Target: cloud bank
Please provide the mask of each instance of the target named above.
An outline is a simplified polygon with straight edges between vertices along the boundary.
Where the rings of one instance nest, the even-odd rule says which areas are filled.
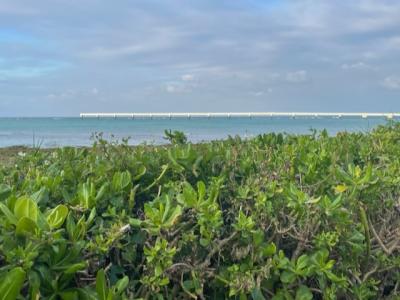
[[[65,0],[0,0],[0,116],[33,115],[76,115],[83,111],[125,112],[168,111],[400,111],[400,2],[392,0],[319,1],[297,0],[293,1],[229,0],[180,1],[142,0],[135,1]]]

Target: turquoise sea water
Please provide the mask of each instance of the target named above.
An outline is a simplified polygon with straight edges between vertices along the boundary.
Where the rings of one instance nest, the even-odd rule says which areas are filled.
[[[184,132],[192,142],[212,140],[225,138],[229,135],[239,135],[243,137],[250,137],[261,133],[276,132],[299,133],[309,133],[311,129],[327,129],[330,134],[335,134],[340,131],[369,131],[379,124],[385,124],[389,122],[383,118],[343,118],[337,119],[329,117],[317,118],[296,118],[276,117],[270,118],[266,117],[260,118],[224,118],[194,118],[188,119],[184,118],[168,119],[102,119],[60,118],[0,118],[0,147],[13,146],[17,145],[49,147],[60,146],[79,146],[90,145],[92,133],[104,132],[104,137],[109,138],[113,134],[117,139],[130,137],[129,143],[133,145],[145,142],[157,144],[166,142],[163,138],[165,129],[179,130]]]

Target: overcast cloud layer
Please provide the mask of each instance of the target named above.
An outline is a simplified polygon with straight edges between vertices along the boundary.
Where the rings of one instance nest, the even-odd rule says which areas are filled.
[[[400,1],[379,0],[324,1],[293,0],[289,1],[233,0],[163,1],[157,0],[121,1],[79,0],[0,0],[0,116],[21,116],[76,115],[80,112],[215,111],[400,111]]]

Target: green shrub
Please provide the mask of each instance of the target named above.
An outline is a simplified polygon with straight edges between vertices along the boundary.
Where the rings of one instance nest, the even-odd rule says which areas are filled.
[[[233,136],[226,140],[193,145],[179,132],[165,132],[172,145],[130,147],[125,143],[107,142],[99,138],[91,148],[81,149],[68,147],[47,151],[36,151],[20,156],[13,167],[0,166],[0,299],[225,299],[394,299],[400,295],[400,124],[379,127],[370,133],[340,133],[336,136],[314,132],[308,135],[265,134],[246,140]]]

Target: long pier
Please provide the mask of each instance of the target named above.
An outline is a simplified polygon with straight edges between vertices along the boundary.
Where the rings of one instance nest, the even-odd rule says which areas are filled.
[[[396,117],[400,117],[400,113],[376,113],[350,112],[171,112],[159,113],[156,112],[152,113],[81,113],[80,118],[133,118],[131,119],[140,118],[185,118],[201,118],[224,117],[228,118],[239,117],[241,118],[246,117],[250,118],[255,117],[290,117],[294,118],[299,117],[312,117],[310,118],[325,117],[339,118],[346,117],[375,118],[385,118],[392,119]]]

